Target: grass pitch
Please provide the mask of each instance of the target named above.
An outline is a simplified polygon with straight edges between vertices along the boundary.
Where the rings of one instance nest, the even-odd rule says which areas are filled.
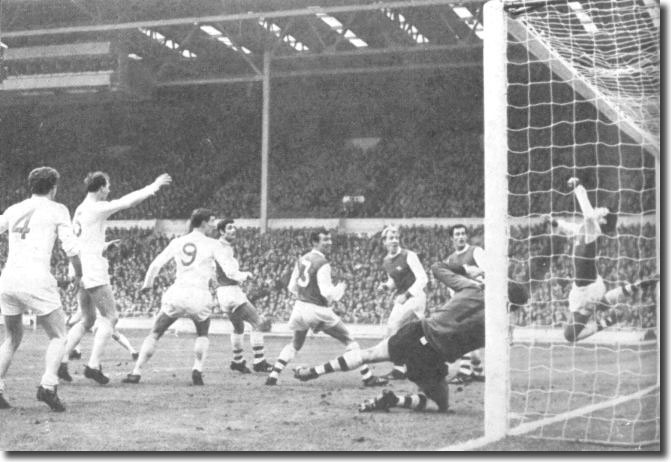
[[[450,412],[446,415],[431,411],[419,413],[396,408],[388,413],[358,413],[357,404],[378,394],[381,388],[363,388],[358,371],[330,374],[305,384],[294,380],[291,369],[298,364],[317,364],[341,354],[344,348],[335,340],[321,336],[309,338],[296,359],[281,376],[277,387],[264,386],[266,375],[259,373],[244,375],[229,370],[231,351],[228,335],[212,335],[204,373],[205,387],[191,386],[193,335],[183,334],[178,337],[169,333],[161,340],[156,353],[147,366],[140,385],[121,384],[121,379],[133,369],[130,354],[111,341],[103,361],[104,372],[113,380],[105,387],[83,377],[83,361],[72,361],[70,367],[74,382],[61,384],[59,394],[67,407],[67,413],[51,413],[44,403],[36,401],[35,393],[43,368],[44,332],[28,331],[10,369],[6,396],[14,408],[0,412],[0,449],[4,451],[380,451],[433,450],[483,435],[483,384],[476,383],[463,387],[450,386]],[[618,449],[589,444],[560,442],[516,437],[482,448],[486,450],[530,450],[537,451]],[[290,338],[284,337],[266,337],[266,354],[271,362]],[[513,348],[513,363],[523,368],[529,360],[528,349]],[[416,391],[410,381],[392,381],[388,387],[399,393]],[[147,332],[143,329],[124,332],[138,350]],[[532,382],[544,383],[545,369],[532,370]],[[93,336],[87,335],[82,343],[85,360],[88,356]],[[384,374],[390,370],[391,363],[373,365],[375,373]],[[245,358],[251,363],[251,347],[245,338]],[[513,387],[520,383],[519,373],[513,372]],[[362,347],[374,345],[374,340],[361,340]],[[579,362],[575,355],[561,355]],[[593,352],[586,350],[582,353],[592,358]]]

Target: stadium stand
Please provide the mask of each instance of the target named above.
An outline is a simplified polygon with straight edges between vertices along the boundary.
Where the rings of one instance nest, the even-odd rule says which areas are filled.
[[[309,247],[304,229],[272,230],[263,236],[255,229],[241,228],[236,247],[242,266],[255,275],[245,288],[259,310],[279,322],[287,320],[291,309],[290,295],[284,288],[287,281],[287,271],[291,269],[295,258]],[[345,322],[375,324],[384,322],[391,305],[391,294],[381,295],[375,294],[375,287],[386,278],[380,266],[385,251],[377,236],[370,237],[351,234],[335,234],[333,253],[334,279],[346,281],[348,285],[346,296],[335,306]],[[120,314],[124,316],[150,316],[158,309],[162,291],[171,281],[171,267],[161,273],[153,292],[141,296],[138,291],[149,263],[166,245],[169,239],[148,230],[134,229],[110,229],[108,239],[121,239],[120,245],[109,254],[112,283]],[[524,309],[513,314],[516,326],[560,326],[567,318],[567,301],[570,284],[551,284],[541,273],[532,277],[541,279],[532,285],[532,303]],[[452,250],[447,227],[411,227],[401,229],[404,245],[416,251],[425,267],[445,258]],[[652,327],[656,324],[652,292],[641,293],[632,305],[623,306],[623,326]],[[653,275],[655,271],[651,266],[639,275],[632,259],[617,266],[601,260],[601,273],[606,281],[629,280]],[[655,243],[636,242],[632,238],[609,242],[607,252],[614,251],[619,244],[621,253],[654,252],[654,248],[645,248]],[[427,288],[429,310],[445,302],[449,297],[447,289],[436,283],[429,271],[429,282]],[[551,262],[554,281],[569,280],[570,258],[559,258]],[[52,262],[57,279],[64,279],[67,272],[65,255],[60,251],[55,254]],[[512,277],[519,280],[528,280],[530,269],[526,263],[517,262],[511,270]],[[76,309],[76,300],[71,290],[61,292],[64,302],[69,311]],[[0,262],[6,261],[7,241],[5,235],[0,240]],[[526,251],[521,243],[512,245],[511,253],[522,258]],[[482,235],[482,227],[468,229],[477,242]],[[639,234],[633,225],[621,229],[622,234]],[[542,245],[537,245],[531,254],[541,256],[545,253]],[[655,232],[651,225],[644,225],[643,234]],[[548,303],[550,290],[554,291],[553,301]],[[520,228],[519,233],[530,232]]]

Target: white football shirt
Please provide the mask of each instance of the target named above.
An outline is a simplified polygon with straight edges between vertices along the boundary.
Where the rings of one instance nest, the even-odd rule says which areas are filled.
[[[63,249],[69,257],[79,254],[78,246],[71,225],[69,211],[64,205],[41,196],[34,196],[9,207],[0,218],[0,233],[9,230],[9,251],[6,265],[0,277],[0,287],[20,291],[29,291],[33,288],[53,286],[57,283],[51,272],[51,260],[53,248],[56,238],[60,240]]]

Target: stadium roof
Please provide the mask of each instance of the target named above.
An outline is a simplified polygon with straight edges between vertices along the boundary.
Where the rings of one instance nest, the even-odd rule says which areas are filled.
[[[268,57],[272,78],[366,73],[449,68],[478,67],[482,65],[482,1],[410,0],[354,1],[349,0],[4,0],[0,5],[0,38],[9,48],[113,40],[125,45],[130,58],[143,61],[152,72],[158,86],[170,86],[259,81],[263,79],[264,54]]]

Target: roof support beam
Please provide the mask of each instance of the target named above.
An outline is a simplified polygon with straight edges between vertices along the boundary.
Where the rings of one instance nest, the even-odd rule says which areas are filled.
[[[141,28],[151,28],[200,23],[227,22],[233,21],[266,19],[301,16],[311,16],[318,12],[329,14],[334,14],[363,11],[372,11],[384,8],[413,8],[452,4],[455,0],[396,0],[398,1],[381,2],[370,4],[362,4],[302,8],[298,9],[213,15],[138,21],[113,24],[85,25],[10,31],[3,31],[3,38],[12,38],[94,32],[105,32]],[[483,0],[460,0],[459,4],[480,4]]]
[[[313,77],[339,75],[414,71],[422,70],[463,68],[482,67],[482,61],[476,62],[436,63],[383,66],[331,69],[321,69],[297,71],[279,72],[271,72],[271,79],[283,78],[306,77]],[[210,78],[168,81],[158,83],[157,88],[200,85],[227,84],[257,82],[263,81],[263,76],[255,75],[225,78]]]

